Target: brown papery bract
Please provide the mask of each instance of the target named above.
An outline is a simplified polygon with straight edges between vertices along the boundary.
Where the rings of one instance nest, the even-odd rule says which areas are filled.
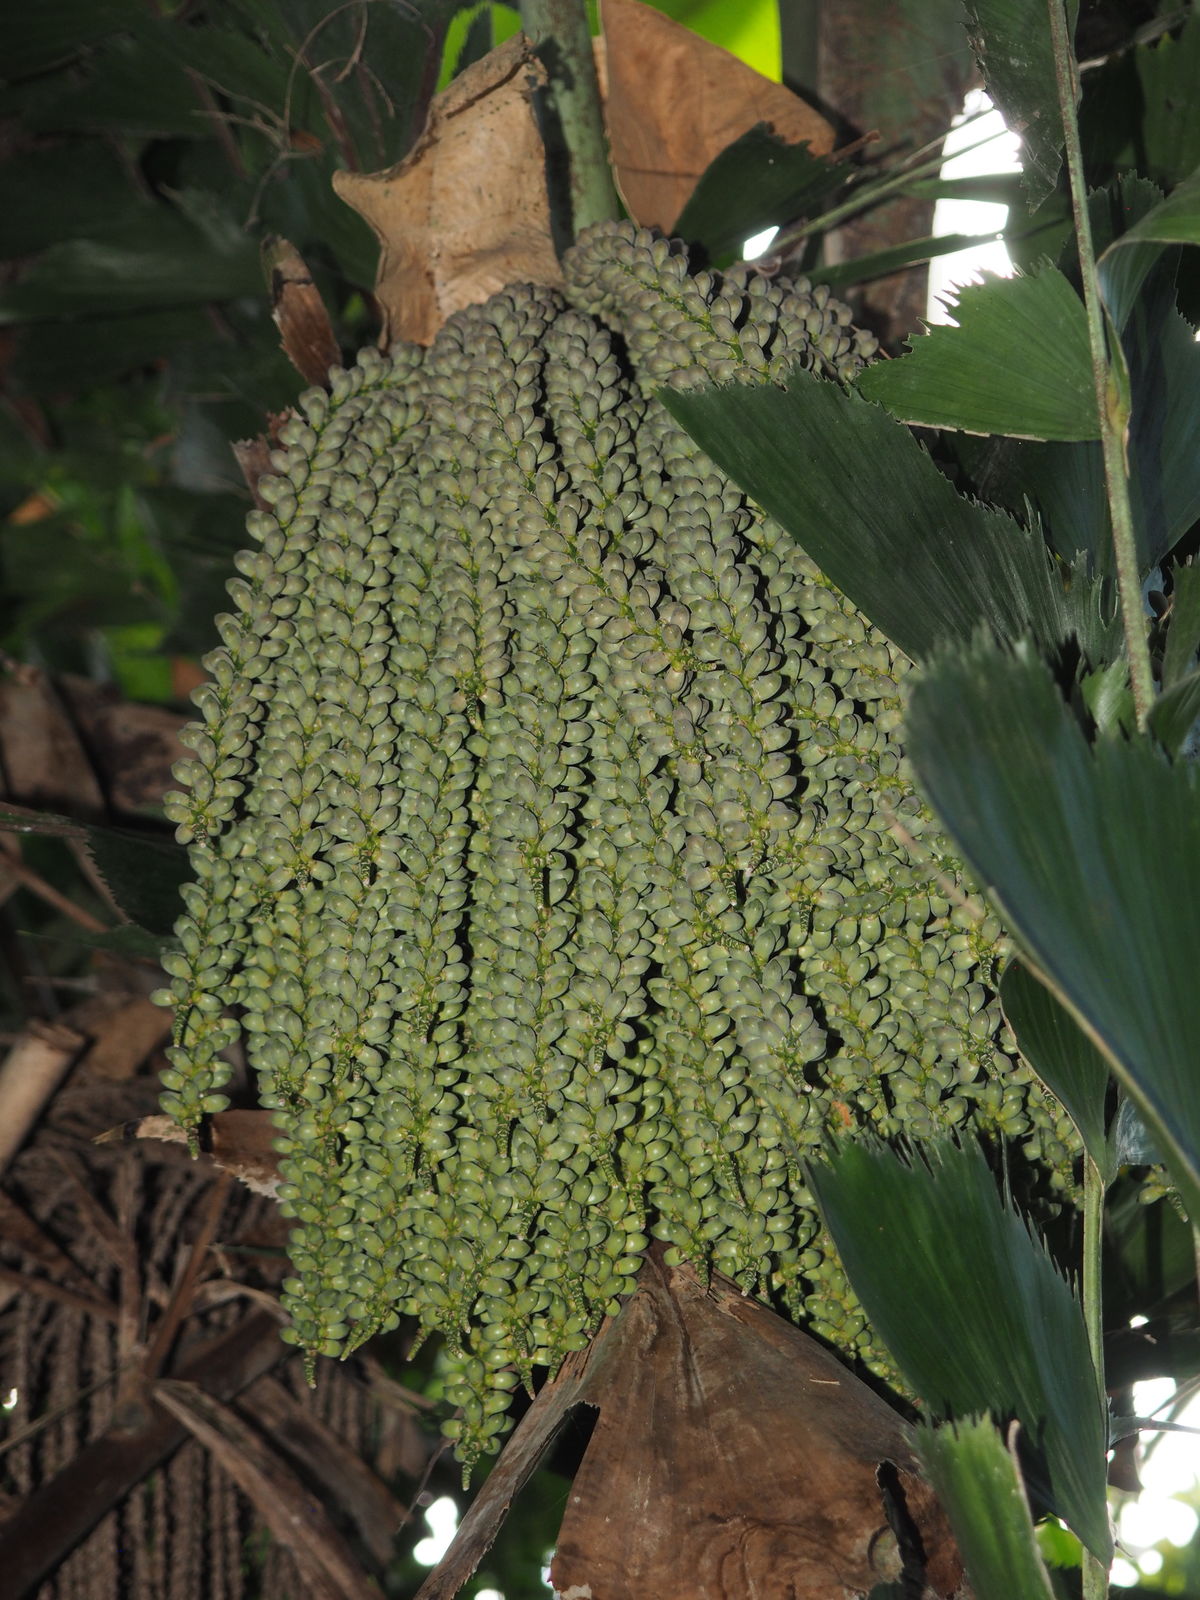
[[[765,123],[788,144],[807,143],[814,155],[827,155],[833,147],[834,129],[819,113],[787,88],[768,79],[725,50],[639,0],[602,0],[607,86],[606,119],[618,187],[628,211],[638,223],[671,232],[704,171],[720,152],[759,123]]]
[[[336,173],[336,193],[362,215],[378,235],[382,249],[375,293],[384,321],[384,344],[403,339],[427,345],[452,312],[484,300],[510,282],[524,280],[557,286],[562,278],[552,245],[543,148],[531,101],[542,74],[523,37],[517,36],[467,69],[433,100],[425,130],[413,151],[393,169],[375,174]]]
[[[751,1595],[764,1600],[850,1600],[900,1575],[913,1594],[943,1600],[961,1593],[962,1565],[945,1517],[919,1473],[902,1418],[821,1346],[716,1273],[706,1287],[690,1267],[670,1267],[656,1246],[643,1267],[636,1292],[581,1357],[571,1359],[520,1424],[444,1557],[423,1587],[417,1600],[450,1600],[480,1561],[510,1504],[572,1409],[585,1404],[599,1413],[585,1458],[574,1480],[550,1573],[557,1594],[593,1600],[724,1600]]]
[[[381,241],[381,256],[375,293],[384,322],[383,346],[400,339],[428,345],[448,316],[516,281],[559,287],[563,279],[552,244],[545,153],[535,117],[534,98],[545,78],[541,67],[519,34],[471,66],[434,98],[423,134],[404,161],[376,174],[337,173],[334,181],[337,194],[363,216]],[[639,0],[603,0],[603,35],[595,44],[615,181],[632,220],[670,230],[709,163],[727,146],[760,122],[788,143],[808,143],[815,154],[829,153],[835,136],[829,123],[789,90]]]

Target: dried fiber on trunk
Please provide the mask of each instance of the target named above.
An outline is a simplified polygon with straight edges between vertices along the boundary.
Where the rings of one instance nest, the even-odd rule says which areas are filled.
[[[88,1086],[66,1090],[43,1135],[17,1158],[6,1187],[51,1245],[64,1252],[62,1271],[40,1269],[0,1233],[0,1253],[6,1265],[26,1269],[31,1287],[17,1290],[0,1309],[0,1369],[13,1402],[4,1417],[6,1438],[37,1424],[0,1457],[9,1512],[20,1517],[22,1500],[65,1468],[112,1424],[119,1369],[118,1321],[64,1304],[34,1289],[34,1280],[67,1284],[89,1298],[119,1306],[122,1285],[111,1247],[60,1162],[76,1167],[97,1208],[112,1219],[113,1238],[128,1237],[136,1262],[140,1301],[132,1321],[152,1338],[211,1190],[211,1176],[180,1163],[144,1164],[140,1151],[110,1146],[102,1156],[62,1129],[104,1127],[109,1111],[80,1116],[74,1108]],[[256,1507],[200,1445],[188,1440],[108,1513],[38,1590],[38,1600],[240,1600],[247,1591],[274,1600],[300,1593],[291,1558],[276,1560]],[[297,1377],[295,1392],[300,1404],[331,1427],[353,1452],[370,1461],[377,1420],[376,1403],[352,1369],[334,1368],[315,1394]],[[236,1188],[228,1195],[220,1235],[224,1242],[253,1241],[276,1227],[273,1203]],[[197,1311],[182,1336],[201,1340],[245,1317],[245,1300],[233,1295]],[[94,1102],[108,1106],[103,1089]]]

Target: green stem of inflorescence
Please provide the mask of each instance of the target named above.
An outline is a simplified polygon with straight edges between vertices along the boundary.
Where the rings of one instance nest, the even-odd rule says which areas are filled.
[[[1107,355],[1104,317],[1089,216],[1074,95],[1077,77],[1063,0],[1048,0],[1057,82],[1097,398],[1118,585],[1138,728],[1145,730],[1155,691],[1142,603],[1136,541],[1129,495],[1125,439],[1130,414]],[[1099,1272],[1103,1186],[1092,1160],[1088,1160],[1086,1181],[1099,1192],[1092,1202],[1097,1214],[1089,1233],[1087,1193],[1085,1189],[1085,1244],[1084,1285],[1085,1315],[1098,1371],[1103,1382]],[[1107,1574],[1084,1552],[1084,1600],[1101,1600],[1108,1592]],[[1200,1278],[1200,1225],[1193,1232]],[[1094,1283],[1089,1295],[1089,1265]]]
[[[585,0],[520,0],[521,25],[547,72],[547,98],[555,126],[552,144],[560,140],[566,155],[571,216],[567,233],[572,239],[587,225],[620,217],[621,213],[612,175]]]
[[[1102,1304],[1103,1216],[1105,1186],[1104,1179],[1094,1159],[1090,1155],[1085,1158],[1084,1183],[1084,1218],[1082,1286],[1084,1315],[1090,1349],[1101,1396],[1104,1392],[1104,1361]],[[1110,1591],[1107,1566],[1085,1549],[1083,1553],[1083,1600],[1104,1600]]]
[[[1076,108],[1078,76],[1064,0],[1047,0],[1058,97],[1086,313],[1115,557],[1115,566],[1138,729],[1145,728],[1155,693],[1142,600],[1136,540],[1129,491],[1126,451],[1129,405],[1118,379],[1117,365],[1110,361],[1088,202]],[[1100,1394],[1105,1393],[1102,1292],[1104,1178],[1090,1155],[1084,1159],[1083,1311]],[[1082,1579],[1083,1600],[1104,1600],[1109,1592],[1108,1566],[1084,1549]]]
[[[1090,1349],[1099,1380],[1103,1382],[1104,1366],[1101,1293],[1104,1180],[1096,1161],[1089,1155],[1086,1159],[1084,1183],[1083,1304]]]
[[[1056,79],[1085,303],[1115,557],[1115,566],[1138,729],[1145,729],[1154,697],[1154,685],[1143,606],[1136,540],[1129,490],[1126,442],[1129,419],[1129,401],[1122,395],[1117,364],[1109,360],[1104,313],[1092,235],[1078,125],[1075,108],[1078,77],[1063,0],[1048,0]]]

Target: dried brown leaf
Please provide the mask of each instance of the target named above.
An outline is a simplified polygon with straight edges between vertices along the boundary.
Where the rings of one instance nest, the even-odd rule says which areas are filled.
[[[49,1234],[8,1194],[0,1189],[0,1236],[6,1243],[15,1247],[32,1261],[78,1287],[90,1287],[89,1280]]]
[[[273,319],[279,329],[285,354],[306,382],[328,388],[329,368],[342,365],[341,354],[333,330],[328,310],[301,254],[288,240],[273,236],[264,243],[263,258],[268,277]]]
[[[232,1181],[228,1175],[221,1175],[211,1187],[201,1210],[198,1230],[190,1246],[185,1262],[174,1283],[169,1300],[151,1333],[139,1375],[139,1381],[151,1380],[160,1374],[183,1323],[193,1310],[195,1292],[206,1268],[221,1217],[228,1199]]]
[[[320,1488],[327,1502],[340,1507],[346,1523],[352,1525],[375,1566],[382,1571],[394,1554],[395,1536],[410,1515],[384,1482],[359,1453],[301,1403],[282,1384],[265,1376],[243,1394],[238,1409],[249,1414],[260,1431]]]
[[[10,1294],[6,1294],[1,1304],[7,1304],[9,1299],[19,1294],[29,1295],[63,1305],[104,1321],[115,1322],[119,1315],[118,1308],[111,1303],[97,1298],[94,1294],[85,1293],[54,1281],[0,1265],[0,1282]]]
[[[23,805],[61,811],[90,820],[104,817],[105,799],[78,733],[53,681],[37,667],[8,662],[9,673],[0,683],[0,763],[3,767],[6,795]]]
[[[0,1174],[7,1168],[45,1107],[76,1060],[86,1041],[83,1035],[63,1024],[35,1021],[27,1025],[0,1065]]]
[[[198,661],[193,658],[185,656],[175,656],[170,659],[171,679],[171,693],[176,700],[187,700],[194,689],[207,680],[207,674]]]
[[[371,225],[382,245],[375,294],[384,318],[383,344],[402,339],[428,344],[448,316],[517,280],[556,285],[562,280],[553,245],[545,173],[546,157],[534,114],[534,96],[545,75],[520,34],[475,63],[434,98],[424,133],[413,151],[397,166],[379,174],[336,173],[334,188]],[[757,123],[766,122],[787,142],[807,142],[820,154],[832,149],[833,129],[797,96],[638,0],[603,0],[604,37],[596,56],[615,175],[629,212],[637,222],[670,229],[706,167],[721,150]]]
[[[0,845],[0,893],[5,899],[17,884],[25,888],[66,917],[90,933],[107,932],[107,925],[61,891],[23,860],[18,845],[6,839]],[[72,835],[60,826],[53,823],[41,831],[47,834],[67,838],[72,851],[78,848]],[[5,803],[0,828],[9,829],[15,811],[25,808],[11,808]]]
[[[83,825],[41,810],[16,804],[4,798],[0,803],[0,828],[4,833],[41,835],[73,841],[86,841],[89,830]]]
[[[573,1408],[587,1399],[588,1364],[613,1326],[607,1322],[587,1350],[569,1355],[555,1378],[544,1385],[514,1432],[463,1518],[450,1545],[417,1592],[416,1600],[451,1600],[471,1577],[497,1535],[516,1496],[533,1475]]]
[[[556,1590],[607,1596],[653,1594],[657,1600],[723,1600],[751,1593],[769,1600],[847,1600],[901,1574],[903,1538],[898,1549],[883,1486],[890,1470],[930,1558],[952,1549],[950,1535],[920,1479],[903,1423],[896,1413],[816,1342],[719,1277],[706,1289],[690,1269],[667,1267],[651,1256],[634,1295],[590,1375],[588,1399],[601,1408],[588,1452],[573,1485],[551,1572]],[[950,1595],[961,1574],[948,1562],[951,1584],[931,1592]],[[626,1530],[620,1541],[610,1537],[613,1526]]]
[[[373,1400],[378,1403],[375,1461],[376,1470],[385,1481],[391,1482],[398,1474],[415,1481],[426,1478],[434,1452],[442,1452],[446,1441],[434,1441],[421,1419],[436,1405],[428,1397],[406,1388],[386,1373],[377,1357],[371,1355],[368,1348],[357,1353],[359,1373]]]
[[[164,707],[125,701],[112,686],[98,684],[77,676],[65,675],[56,682],[85,741],[115,814],[137,816],[159,811],[163,794],[175,785],[172,765],[189,754],[177,737],[189,718]]]
[[[601,0],[607,88],[606,121],[617,184],[630,215],[641,224],[671,231],[704,170],[721,151],[758,123],[766,123],[787,143],[808,143],[816,155],[833,149],[834,130],[819,113],[786,88],[767,79],[734,56],[639,0]]]
[[[198,1440],[252,1501],[276,1540],[288,1548],[307,1589],[316,1600],[382,1600],[380,1589],[363,1568],[322,1507],[261,1436],[226,1405],[194,1383],[161,1379],[154,1387],[155,1400]]]
[[[26,806],[52,809],[92,820],[102,819],[109,808],[119,814],[140,815],[157,808],[164,790],[172,785],[171,766],[187,753],[177,739],[186,718],[165,708],[124,701],[115,689],[71,674],[53,679],[34,666],[10,663],[10,673],[0,684],[0,756],[10,797]]]
[[[384,319],[384,343],[400,340],[428,343],[448,316],[517,280],[558,285],[562,277],[552,245],[543,148],[531,101],[542,71],[520,34],[472,65],[433,100],[424,133],[412,152],[396,167],[378,174],[335,173],[334,188],[374,228],[382,246],[376,294]]]
[[[210,1159],[215,1167],[237,1179],[255,1192],[274,1198],[280,1179],[278,1157],[273,1145],[277,1133],[271,1112],[257,1109],[233,1109],[206,1116],[200,1130],[201,1157]],[[162,1114],[151,1114],[110,1129],[96,1138],[96,1144],[145,1139],[186,1145],[189,1136],[172,1117]]]
[[[270,472],[270,444],[267,438],[260,434],[249,440],[234,441],[231,448],[258,510],[269,511],[268,503],[258,496],[257,487],[259,478]]]
[[[107,990],[93,998],[96,1003],[87,1012],[87,1029],[92,1041],[81,1063],[88,1072],[110,1081],[129,1079],[171,1032],[171,1014],[162,1007],[155,1005],[144,995]],[[84,1015],[81,1008],[73,1013],[72,1021],[82,1022]]]

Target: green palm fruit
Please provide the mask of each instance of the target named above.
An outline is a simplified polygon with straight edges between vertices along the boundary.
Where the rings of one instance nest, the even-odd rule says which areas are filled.
[[[565,294],[520,284],[452,317],[429,349],[367,350],[284,426],[238,568],[179,781],[167,805],[196,870],[168,964],[177,1022],[163,1105],[187,1127],[224,1103],[225,1050],[239,1034],[281,1134],[284,1210],[294,1218],[289,1336],[311,1353],[340,1354],[408,1313],[447,1338],[454,1434],[464,1460],[499,1444],[512,1385],[582,1345],[633,1282],[649,1238],[768,1294],[845,1350],[880,1361],[805,1190],[802,1164],[833,1128],[924,1135],[963,1125],[1021,1140],[1066,1181],[1070,1126],[1017,1060],[994,996],[998,927],[972,922],[945,892],[958,869],[911,789],[896,740],[904,660],[694,446],[655,399],[662,384],[770,379],[797,365],[849,380],[874,348],[823,288],[689,270],[680,246],[628,225],[599,226],[567,255]]]

